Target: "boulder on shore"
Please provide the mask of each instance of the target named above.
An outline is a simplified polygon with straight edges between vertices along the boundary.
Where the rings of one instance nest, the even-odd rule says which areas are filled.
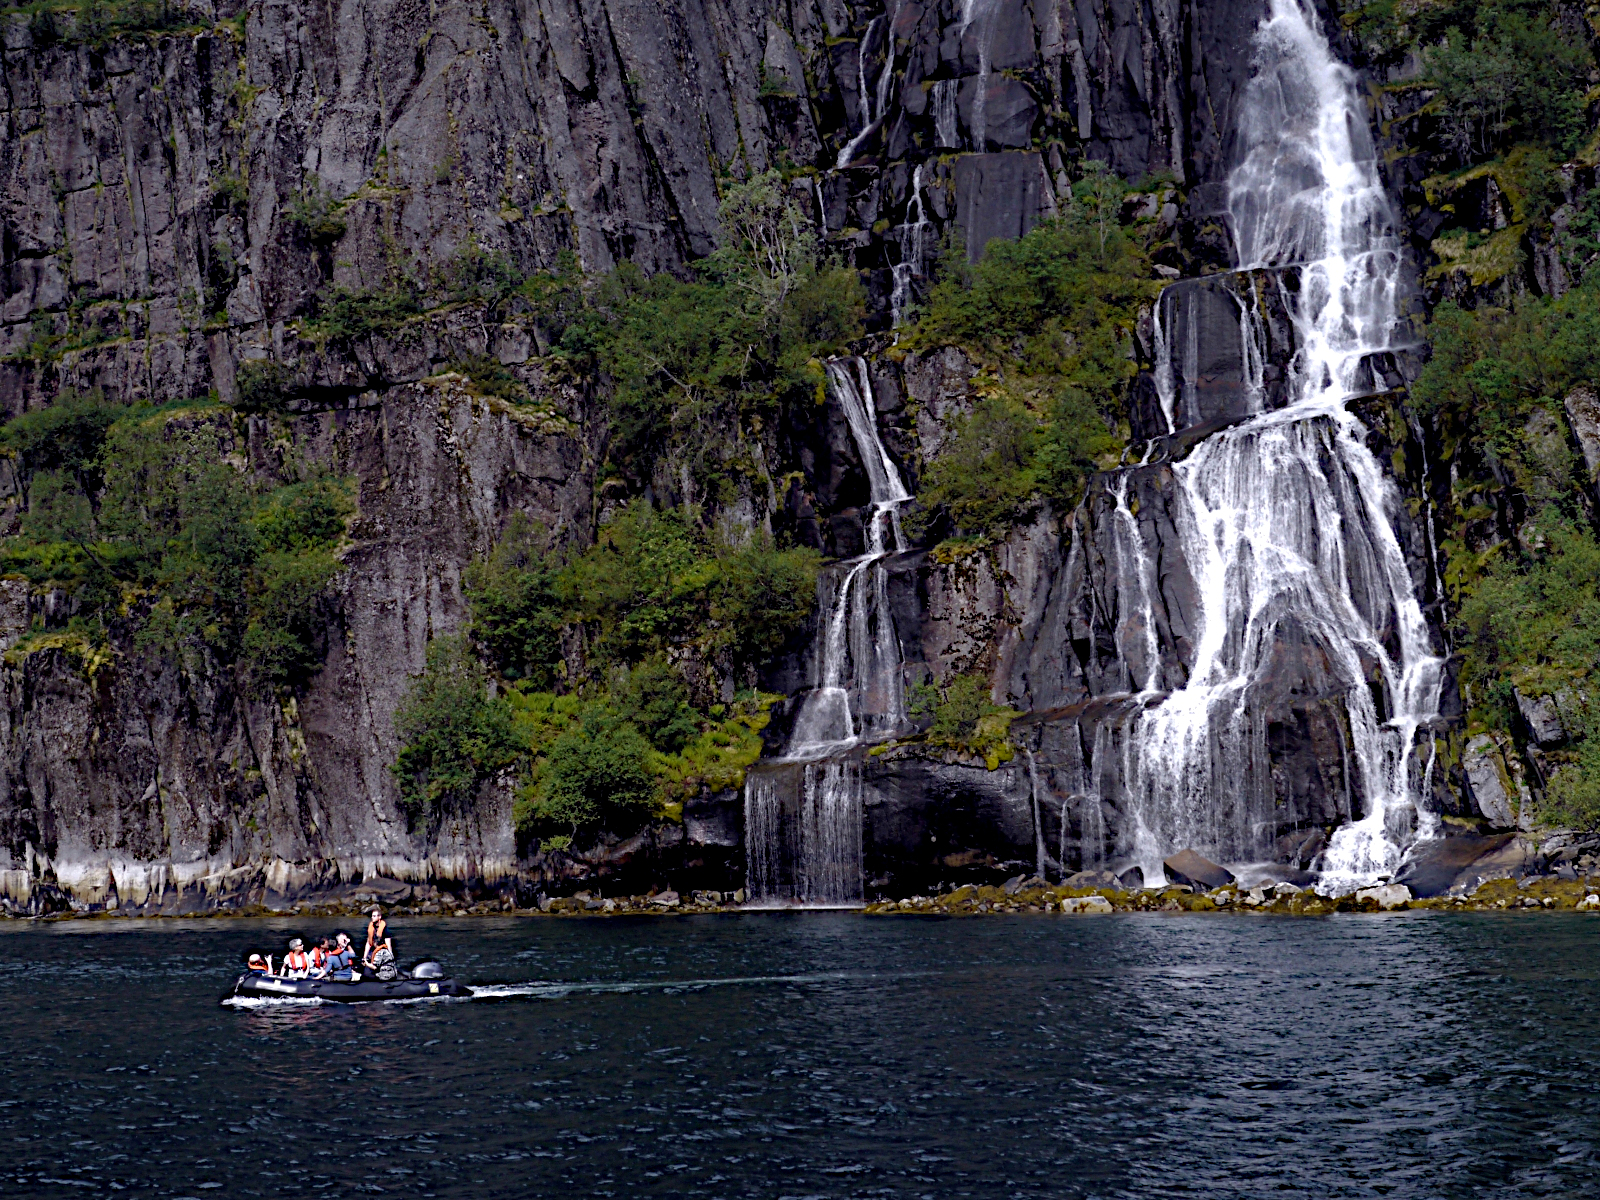
[[[1069,914],[1105,914],[1113,912],[1113,907],[1109,900],[1101,896],[1095,895],[1086,897],[1068,898],[1061,900],[1061,912]]]
[[[1191,848],[1186,848],[1164,860],[1163,865],[1170,878],[1177,883],[1190,885],[1199,890],[1208,891],[1234,882],[1235,876],[1223,867],[1207,859]]]
[[[1469,891],[1488,878],[1516,878],[1526,874],[1537,856],[1525,840],[1509,832],[1490,836],[1468,835],[1451,836],[1422,843],[1413,848],[1410,858],[1393,882],[1409,886],[1414,895],[1420,898],[1435,897],[1454,890]]]
[[[1384,910],[1390,910],[1404,906],[1414,897],[1408,887],[1398,884],[1387,884],[1357,890],[1356,895],[1358,901],[1371,900]]]

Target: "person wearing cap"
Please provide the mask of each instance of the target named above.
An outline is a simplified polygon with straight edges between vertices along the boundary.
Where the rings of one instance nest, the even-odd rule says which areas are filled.
[[[283,960],[281,973],[285,978],[302,979],[308,977],[311,967],[310,957],[304,951],[302,939],[296,937],[289,940],[289,948]]]
[[[248,971],[255,974],[266,975],[271,974],[270,962],[264,959],[260,953],[251,953],[248,958],[247,965]]]
[[[341,931],[336,934],[336,945],[328,956],[326,967],[328,977],[335,980],[348,981],[352,980],[355,957],[354,950],[348,935]]]

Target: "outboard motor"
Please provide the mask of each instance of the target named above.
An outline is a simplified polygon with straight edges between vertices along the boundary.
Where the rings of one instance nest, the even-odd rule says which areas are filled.
[[[445,977],[445,973],[442,967],[437,961],[429,960],[423,960],[415,965],[411,972],[411,977],[415,979],[441,979]]]

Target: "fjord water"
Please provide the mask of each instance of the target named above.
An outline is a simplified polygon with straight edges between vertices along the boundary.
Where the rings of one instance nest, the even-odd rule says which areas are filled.
[[[436,953],[467,983],[500,982],[499,999],[356,1007],[276,1005],[237,1011],[217,1005],[244,948],[282,943],[283,921],[101,922],[0,926],[0,1193],[19,1197],[271,1195],[787,1197],[1431,1197],[1575,1195],[1600,1176],[1593,1088],[1600,1071],[1600,920],[1580,914],[1411,914],[1294,921],[1236,916],[940,919],[770,913],[669,919],[408,921],[395,928],[405,957]]]

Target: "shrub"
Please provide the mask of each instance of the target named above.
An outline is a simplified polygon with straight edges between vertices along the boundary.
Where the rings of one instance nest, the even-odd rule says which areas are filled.
[[[485,781],[514,764],[524,751],[516,735],[510,707],[504,700],[487,696],[488,678],[465,636],[457,634],[434,639],[428,646],[425,671],[415,679],[395,714],[395,732],[404,742],[393,768],[399,781],[402,803],[415,827],[423,827],[450,807],[469,804]]]
[[[628,833],[647,816],[657,788],[650,766],[650,745],[635,727],[602,702],[586,706],[577,722],[557,737],[549,749],[539,773],[519,798],[518,823],[521,828],[555,827],[567,830],[562,845],[567,844],[581,832],[604,826]]]
[[[25,507],[28,502],[28,488],[35,475],[42,471],[61,471],[71,477],[81,495],[92,495],[101,485],[99,458],[109,428],[128,411],[127,406],[106,402],[99,392],[83,395],[68,392],[59,395],[51,405],[22,413],[0,427],[0,453],[11,460]]]
[[[1091,170],[1077,186],[1078,200],[1062,218],[1038,227],[1017,242],[992,241],[977,265],[968,265],[959,243],[949,245],[927,308],[904,340],[913,350],[958,345],[978,361],[980,399],[969,417],[958,422],[945,451],[929,465],[919,496],[926,513],[944,508],[959,531],[970,536],[998,532],[1035,496],[1071,503],[1100,461],[1121,444],[1113,432],[1137,365],[1128,349],[1139,306],[1158,291],[1143,253],[1116,219],[1124,188],[1103,170]]]
[[[991,770],[1015,756],[1008,740],[1010,722],[1018,715],[1015,710],[996,705],[991,701],[987,681],[979,674],[956,675],[941,689],[931,683],[913,687],[908,709],[913,716],[933,717],[927,735],[928,744],[956,749],[963,753],[983,756]]]
[[[312,174],[289,206],[284,220],[314,246],[329,247],[346,233],[347,226],[342,214],[342,202],[330,191],[319,177]]]
[[[820,556],[806,548],[776,549],[768,538],[757,536],[744,547],[714,546],[694,524],[693,512],[682,509],[657,510],[642,498],[623,509],[601,530],[599,540],[561,571],[556,586],[571,616],[594,629],[593,652],[601,663],[636,663],[665,652],[670,645],[694,643],[708,650],[727,649],[738,664],[759,662],[805,625],[814,607]]]
[[[1547,9],[1521,0],[1489,0],[1476,6],[1469,20],[1448,30],[1441,44],[1428,50],[1426,58],[1432,81],[1438,86],[1445,140],[1464,162],[1474,155],[1487,156],[1519,139],[1551,143],[1564,158],[1576,153],[1585,130],[1584,112],[1587,74],[1594,61],[1584,40],[1567,36],[1554,24]]]
[[[504,535],[488,558],[474,562],[465,573],[465,592],[472,606],[472,633],[488,652],[491,663],[506,679],[527,680],[538,688],[552,687],[561,658],[560,631],[565,619],[556,590],[556,573],[543,561],[544,532],[520,513],[514,515]]]
[[[250,413],[281,412],[287,408],[293,376],[288,368],[275,360],[263,359],[246,361],[240,365],[235,377],[236,407],[241,411]]]
[[[496,360],[484,355],[468,355],[451,362],[444,370],[467,376],[472,390],[481,395],[492,396],[514,403],[528,400],[527,390],[505,366]]]
[[[929,467],[919,490],[919,502],[927,508],[944,507],[960,532],[973,535],[999,529],[1012,518],[1021,506],[1038,492],[1040,427],[1036,418],[1014,398],[1002,395],[979,400],[970,416],[957,421],[949,445]]]
[[[318,299],[316,315],[302,323],[306,334],[313,339],[347,341],[391,331],[423,311],[421,301],[414,286],[406,281],[379,289],[358,291],[339,285]]]
[[[666,754],[677,754],[700,733],[700,718],[690,706],[688,689],[680,673],[661,658],[651,658],[641,663],[623,675],[614,694],[619,715],[634,726],[649,742],[654,749]]]

